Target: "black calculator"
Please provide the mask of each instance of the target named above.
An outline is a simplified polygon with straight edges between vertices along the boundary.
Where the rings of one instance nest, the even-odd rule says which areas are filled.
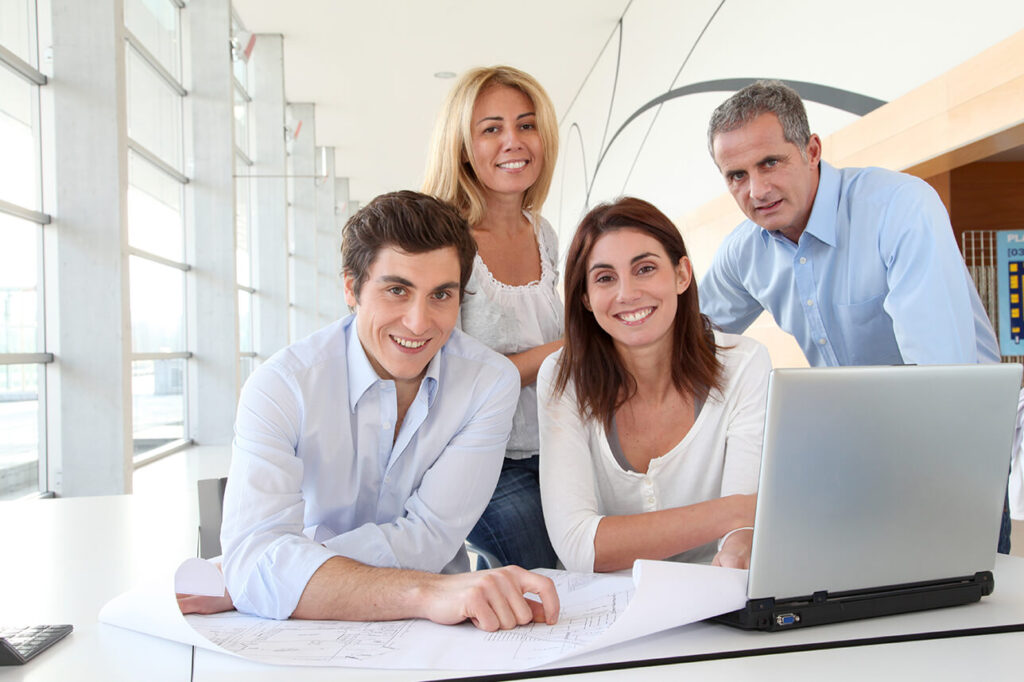
[[[73,626],[69,624],[60,625],[0,626],[0,666],[17,665],[25,663],[66,636],[73,630]]]

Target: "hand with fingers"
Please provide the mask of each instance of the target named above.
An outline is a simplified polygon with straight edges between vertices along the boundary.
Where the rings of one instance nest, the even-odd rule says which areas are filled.
[[[559,611],[559,601],[553,582],[548,578],[515,566],[508,566],[496,569],[455,575],[437,576],[425,589],[424,617],[441,624],[455,624],[469,619],[477,628],[487,631],[505,630],[532,622],[556,624]],[[538,595],[540,601],[527,597],[527,593]]]

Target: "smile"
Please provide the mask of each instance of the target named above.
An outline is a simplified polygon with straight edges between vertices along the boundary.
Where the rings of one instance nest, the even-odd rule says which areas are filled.
[[[405,348],[414,350],[423,347],[429,340],[422,340],[420,341],[389,335],[392,340],[397,344]]]
[[[648,307],[616,315],[614,316],[629,325],[640,323],[652,314],[656,308],[653,307]]]
[[[770,203],[758,206],[755,206],[755,210],[762,211],[767,211],[775,208],[781,204],[782,200],[781,199]]]
[[[526,166],[528,162],[524,160],[518,161],[510,161],[497,164],[499,168],[510,170],[517,170],[522,168]]]

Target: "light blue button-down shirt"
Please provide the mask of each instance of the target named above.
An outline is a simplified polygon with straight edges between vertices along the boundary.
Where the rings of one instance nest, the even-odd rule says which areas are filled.
[[[443,572],[469,570],[463,542],[487,504],[497,482],[519,392],[519,375],[511,361],[457,330],[432,360],[395,438],[397,402],[394,382],[378,378],[356,336],[355,318],[351,315],[278,352],[254,372],[243,389],[239,403],[221,534],[226,584],[238,610],[276,619],[290,616],[312,574],[331,556],[342,555],[369,565]]]
[[[999,352],[994,332],[957,248],[946,211],[935,192],[925,182],[908,175],[877,168],[836,169],[822,161],[818,188],[808,223],[797,244],[745,220],[723,241],[699,287],[701,310],[726,332],[742,333],[764,309],[771,313],[781,328],[795,336],[812,366],[891,364],[937,364],[999,362]]]

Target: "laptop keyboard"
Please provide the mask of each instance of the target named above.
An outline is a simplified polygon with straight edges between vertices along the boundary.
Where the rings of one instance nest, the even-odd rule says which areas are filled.
[[[9,626],[0,626],[0,665],[19,665],[25,663],[67,635],[73,630],[73,626],[69,624],[57,625]]]

